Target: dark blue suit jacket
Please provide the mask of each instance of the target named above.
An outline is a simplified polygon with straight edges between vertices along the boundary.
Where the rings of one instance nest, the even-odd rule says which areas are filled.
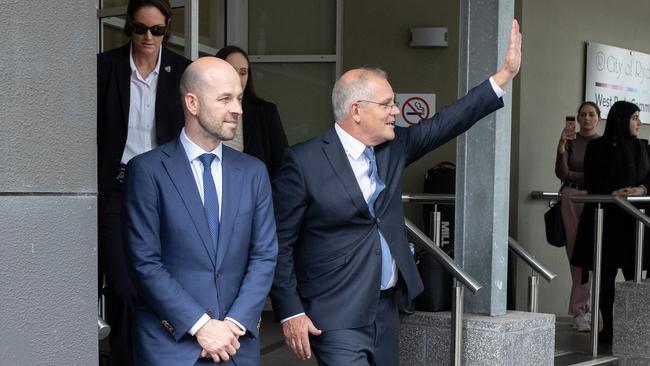
[[[274,308],[279,318],[283,319],[304,311],[320,330],[355,328],[371,324],[376,316],[380,293],[381,251],[378,228],[387,241],[400,273],[406,284],[409,298],[413,298],[421,292],[423,287],[406,240],[402,202],[402,178],[405,167],[437,147],[469,129],[476,121],[504,105],[496,96],[488,80],[470,91],[467,95],[428,119],[408,128],[395,127],[396,138],[375,147],[379,175],[387,187],[379,196],[375,204],[376,218],[371,216],[339,138],[333,128],[321,136],[288,148],[285,153],[284,161],[273,182],[273,195],[278,232],[279,250],[277,269],[271,293]]]
[[[183,146],[178,138],[166,144],[132,159],[127,166],[126,225],[126,236],[132,259],[134,279],[140,294],[136,315],[136,344],[138,365],[194,365],[202,349],[188,331],[205,312],[215,319],[234,318],[247,329],[247,334],[240,338],[241,348],[233,358],[236,365],[259,365],[258,321],[272,280],[277,254],[277,244],[270,185],[265,166],[259,160],[224,146],[222,165],[222,204],[218,251],[215,253],[199,193]]]

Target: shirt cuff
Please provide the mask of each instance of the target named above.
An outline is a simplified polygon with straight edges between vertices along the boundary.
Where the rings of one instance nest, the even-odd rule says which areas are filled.
[[[211,319],[207,314],[203,314],[202,316],[194,325],[189,331],[189,334],[193,336],[195,335],[197,331]]]
[[[499,87],[492,77],[490,77],[489,80],[492,87],[497,97],[500,98],[504,96],[505,95],[505,91]]]
[[[228,320],[232,322],[238,326],[242,331],[246,332],[247,330],[243,325],[234,319],[230,317],[226,317],[225,320]]]
[[[297,314],[283,319],[282,318],[281,323],[283,323],[289,320],[305,314],[304,312]]]

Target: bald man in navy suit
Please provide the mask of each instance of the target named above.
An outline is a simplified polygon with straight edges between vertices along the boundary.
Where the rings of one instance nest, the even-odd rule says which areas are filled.
[[[259,321],[263,306],[271,285],[277,256],[277,243],[270,183],[265,165],[257,159],[224,146],[221,142],[233,138],[241,108],[242,90],[238,75],[230,64],[214,57],[205,57],[194,62],[186,70],[181,80],[181,91],[185,115],[185,127],[175,140],[134,158],[128,163],[126,175],[126,238],[131,256],[134,281],[139,291],[136,314],[136,359],[138,365],[173,366],[217,363],[228,365],[259,365]]]

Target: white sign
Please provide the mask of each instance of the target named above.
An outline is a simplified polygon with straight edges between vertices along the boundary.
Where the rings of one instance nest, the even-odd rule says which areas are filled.
[[[638,105],[641,111],[640,118],[643,123],[650,123],[650,55],[639,52],[597,43],[587,43],[587,51],[585,89],[585,99],[593,101],[599,106],[602,118],[606,118],[610,108],[616,101],[623,100],[629,101]]]
[[[396,93],[395,98],[396,102],[399,103],[400,115],[396,116],[396,125],[404,127],[419,123],[420,120],[432,117],[435,112],[435,94],[422,94],[400,93]]]

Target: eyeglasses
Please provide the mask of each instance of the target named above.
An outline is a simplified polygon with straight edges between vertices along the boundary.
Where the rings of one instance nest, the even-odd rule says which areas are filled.
[[[356,102],[358,103],[363,102],[370,103],[382,106],[383,107],[389,109],[393,109],[391,108],[395,107],[399,109],[399,102],[396,101],[392,103],[387,102],[383,103],[376,102],[368,100],[357,100]]]
[[[140,35],[144,35],[148,31],[150,31],[153,36],[162,36],[166,33],[166,28],[168,27],[159,25],[147,26],[143,24],[139,23],[132,23],[132,29],[133,33]]]

